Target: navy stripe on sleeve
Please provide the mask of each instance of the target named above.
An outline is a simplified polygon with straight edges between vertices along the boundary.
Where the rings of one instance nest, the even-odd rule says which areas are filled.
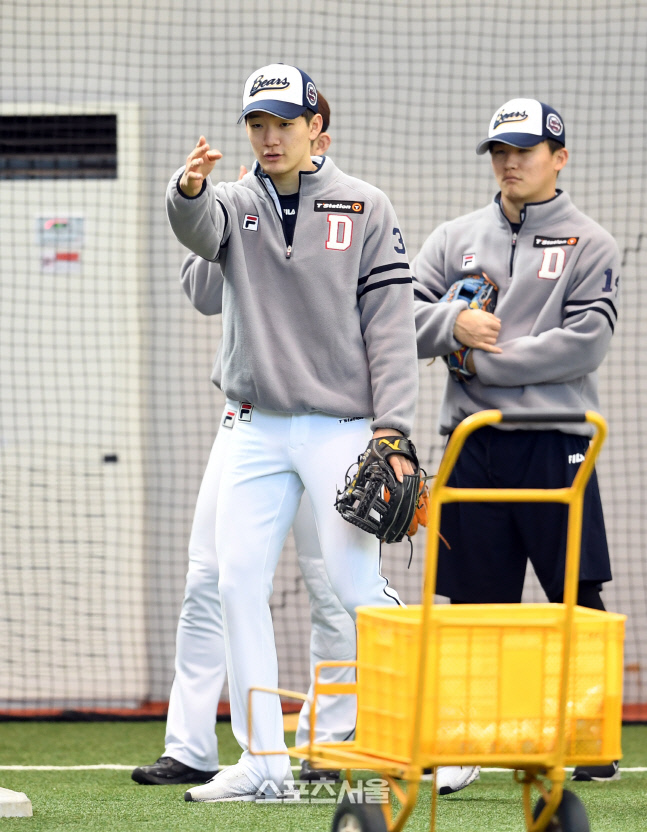
[[[393,263],[384,266],[376,267],[369,272],[369,274],[359,279],[357,284],[360,286],[366,283],[371,276],[396,269],[409,269],[409,263]]]
[[[176,186],[179,193],[182,197],[188,200],[193,200],[198,198],[202,196],[207,186],[207,182],[206,177],[203,181],[203,184],[199,193],[194,196],[190,196],[183,192],[180,185],[181,174],[177,180]]]
[[[420,300],[429,303],[434,303],[443,296],[439,293],[435,292],[423,284],[413,275],[414,297]]]
[[[575,310],[564,315],[564,319],[566,319],[577,315],[584,314],[590,311],[596,312],[604,316],[607,320],[613,333],[615,328],[615,323],[605,309],[600,308],[595,306],[588,306],[590,307]]]
[[[413,280],[409,277],[405,278],[394,278],[374,283],[364,288],[358,295],[358,299],[365,295],[366,293],[385,286],[395,284],[411,284]]]
[[[220,199],[216,198],[216,200],[221,207],[222,208],[225,220],[225,225],[223,231],[223,238],[225,235],[229,222],[229,218],[227,210],[223,203]]]
[[[597,298],[590,300],[571,300],[564,304],[567,309],[570,306],[592,306],[593,303],[599,302],[607,304],[611,308],[617,320],[618,314],[616,308],[613,302],[608,298]]]

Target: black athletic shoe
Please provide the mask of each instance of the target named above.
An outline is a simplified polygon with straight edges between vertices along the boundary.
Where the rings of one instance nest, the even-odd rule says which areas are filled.
[[[165,785],[188,784],[200,784],[205,783],[216,775],[218,771],[203,771],[194,769],[168,756],[161,756],[154,764],[135,768],[130,776],[136,782],[143,785]]]
[[[576,766],[570,780],[577,781],[588,781],[609,782],[619,780],[621,776],[619,768],[618,761],[615,761],[610,764],[599,766]]]
[[[304,760],[301,764],[300,776],[299,778],[301,781],[316,782],[322,781],[340,783],[341,781],[340,771],[336,770],[314,769],[310,767],[308,761]]]

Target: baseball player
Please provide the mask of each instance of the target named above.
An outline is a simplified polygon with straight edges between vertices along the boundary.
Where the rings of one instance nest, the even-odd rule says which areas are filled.
[[[477,146],[477,154],[489,153],[499,192],[487,207],[442,225],[432,233],[413,262],[418,351],[421,358],[444,356],[463,348],[459,370],[447,378],[440,416],[440,434],[449,435],[462,419],[480,410],[511,408],[549,412],[599,410],[596,371],[607,352],[616,323],[620,259],[612,236],[573,205],[568,194],[557,187],[557,177],[568,161],[563,120],[553,108],[534,99],[508,100],[492,117],[487,137]],[[459,503],[443,508],[441,531],[450,548],[440,547],[437,590],[455,603],[520,603],[528,558],[550,602],[562,601],[566,542],[566,508],[555,504]],[[570,486],[591,438],[588,423],[536,423],[523,430],[501,425],[481,429],[469,438],[448,484],[456,487],[555,488]],[[585,495],[578,604],[603,610],[601,584],[612,579],[598,483],[594,473]],[[498,287],[495,312],[469,308],[465,299],[441,302],[450,286],[468,275],[485,276]],[[616,779],[617,764],[601,767],[577,767],[573,779]],[[463,787],[472,775],[467,767],[456,770],[456,786]]]
[[[382,191],[341,172],[328,157],[311,157],[310,142],[322,130],[316,88],[310,77],[296,67],[276,63],[255,71],[245,83],[242,115],[256,160],[253,171],[238,182],[212,185],[208,178],[221,154],[201,138],[184,165],[172,178],[167,191],[167,212],[177,239],[205,260],[220,263],[223,273],[223,346],[220,367],[232,425],[224,451],[216,516],[216,541],[233,729],[243,751],[240,762],[186,793],[188,801],[257,800],[267,796],[294,799],[288,754],[253,756],[249,750],[285,750],[279,699],[275,694],[255,695],[250,737],[247,730],[247,699],[251,686],[277,687],[277,664],[269,605],[274,569],[304,489],[310,497],[328,578],[345,609],[353,616],[358,604],[399,605],[397,594],[379,572],[379,541],[344,521],[334,508],[334,497],[347,469],[373,437],[407,436],[411,429],[417,393],[417,369],[411,279],[403,240],[393,208]],[[388,458],[397,476],[414,472],[409,460],[397,454]]]
[[[154,764],[136,768],[131,775],[134,781],[146,785],[170,785],[206,782],[218,772],[218,747],[214,727],[226,669],[215,545],[215,512],[221,467],[221,450],[225,445],[231,421],[226,407],[221,418],[222,427],[215,442],[198,497],[189,546],[189,565],[184,602],[178,627],[175,675],[170,697],[164,754]],[[314,519],[308,497],[304,495],[293,525],[298,561],[310,599],[312,631],[311,638],[311,697],[314,666],[321,660],[354,660],[356,653],[355,625],[330,586],[321,555]],[[219,266],[190,254],[182,265],[181,282],[190,298],[196,284],[205,290],[192,301],[206,316],[222,312],[222,273]],[[318,741],[339,742],[348,739],[355,727],[356,708],[353,696],[319,698],[316,729]],[[330,116],[329,105],[319,92],[319,108],[322,115],[322,131],[312,143],[312,155],[324,155],[332,140],[327,132]],[[309,739],[309,703],[305,703],[299,718],[296,742],[303,745]],[[337,779],[338,772],[311,769],[303,760],[300,780]],[[355,678],[352,669],[324,669],[322,676],[323,681],[350,682]],[[214,371],[214,382],[219,386],[219,354]],[[241,178],[248,171],[241,165]]]

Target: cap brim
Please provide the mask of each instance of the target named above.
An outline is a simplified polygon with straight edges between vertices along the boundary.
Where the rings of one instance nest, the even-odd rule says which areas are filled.
[[[515,147],[526,148],[535,146],[545,140],[545,137],[532,134],[510,133],[504,133],[495,137],[489,138],[482,141],[477,145],[476,152],[478,155],[482,155],[488,151],[490,144],[495,143],[501,143],[510,145]]]
[[[255,112],[265,112],[281,118],[294,119],[302,115],[305,111],[306,107],[283,101],[266,99],[249,104],[243,111],[237,122],[238,124],[249,114]]]

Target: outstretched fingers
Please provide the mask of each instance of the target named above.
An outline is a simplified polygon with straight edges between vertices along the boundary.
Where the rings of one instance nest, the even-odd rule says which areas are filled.
[[[200,136],[198,142],[195,147],[187,157],[186,161],[185,170],[180,180],[180,186],[183,191],[192,196],[198,194],[205,178],[210,174],[218,160],[222,157],[222,153],[216,149],[211,149],[204,136]]]

